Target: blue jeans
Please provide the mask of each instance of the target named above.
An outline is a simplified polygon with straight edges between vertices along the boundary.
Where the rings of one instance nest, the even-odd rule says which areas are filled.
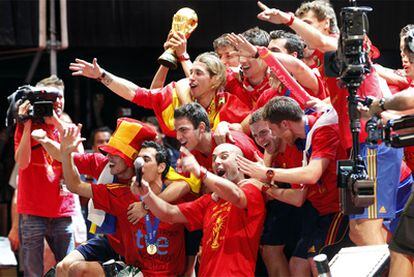
[[[61,260],[74,249],[74,238],[71,217],[51,218],[24,214],[20,216],[19,225],[21,237],[21,244],[23,252],[23,258],[24,272],[25,276],[43,276],[43,263],[44,239],[45,237],[54,255],[57,262]]]

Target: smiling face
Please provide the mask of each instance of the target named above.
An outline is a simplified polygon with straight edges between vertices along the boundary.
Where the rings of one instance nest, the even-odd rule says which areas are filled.
[[[212,157],[212,167],[215,174],[222,177],[234,182],[240,181],[244,176],[239,172],[238,167],[236,160],[237,155],[243,155],[241,150],[236,146],[229,144],[225,143],[219,145],[214,149]]]
[[[142,173],[143,173],[142,177],[148,182],[150,183],[154,182],[159,179],[162,173],[165,168],[165,163],[162,163],[158,164],[156,158],[157,151],[156,149],[151,147],[146,147],[148,148],[142,148],[139,153],[138,156],[143,158],[144,162],[144,164],[142,168]]]
[[[261,80],[265,77],[267,69],[267,65],[262,60],[253,58],[244,57],[240,57],[240,61],[241,69],[243,73],[243,76],[249,79],[249,80],[254,79]]]
[[[199,143],[201,139],[201,134],[203,127],[204,123],[200,123],[199,128],[195,129],[191,121],[185,117],[175,118],[174,122],[176,133],[176,137],[178,141],[190,151],[191,151],[196,148]]]
[[[210,94],[208,93],[214,91],[214,81],[215,81],[213,77],[211,77],[206,65],[203,63],[197,61],[194,62],[190,71],[189,83],[192,97],[196,99],[199,99]]]
[[[273,135],[266,121],[262,120],[257,121],[257,122],[250,124],[250,127],[251,133],[256,143],[270,154],[276,153],[280,147],[281,139]]]

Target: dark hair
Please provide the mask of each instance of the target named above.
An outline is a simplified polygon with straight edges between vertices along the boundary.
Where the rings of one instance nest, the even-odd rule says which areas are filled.
[[[226,33],[225,33],[220,36],[221,37],[216,38],[213,42],[213,47],[216,52],[218,48],[223,47],[230,46],[234,48],[234,47],[227,38],[227,36],[230,34]]]
[[[249,121],[249,125],[251,125],[259,121],[260,121],[264,120],[263,116],[263,112],[264,108],[263,107],[255,111],[251,114],[251,117]]]
[[[263,115],[264,120],[271,122],[269,123],[278,124],[284,120],[293,121],[297,122],[302,120],[304,113],[297,102],[293,99],[289,97],[282,96],[278,96],[273,98],[264,106]]]
[[[168,172],[171,164],[171,158],[169,153],[165,147],[153,141],[144,141],[142,144],[141,149],[148,148],[152,148],[156,150],[156,153],[155,158],[158,165],[162,163],[165,163],[166,167],[162,173],[162,178],[164,179]]]
[[[334,10],[332,6],[329,2],[329,1],[320,0],[316,0],[316,1],[302,3],[300,7],[296,10],[295,15],[300,18],[302,18],[310,11],[312,11],[319,22],[324,20],[329,17],[329,24],[330,30],[328,31],[332,34],[334,34],[339,33],[339,29],[337,23],[336,15]]]
[[[305,45],[304,41],[297,35],[283,30],[276,30],[271,32],[270,33],[270,38],[271,40],[282,39],[286,39],[286,42],[284,46],[289,54],[291,54],[295,52],[297,53],[297,58],[299,59],[303,59],[304,55],[304,51]]]
[[[206,131],[209,132],[210,130],[210,124],[207,112],[206,111],[201,105],[195,102],[194,102],[187,104],[175,109],[174,114],[174,119],[185,118],[187,118],[192,124],[196,130],[199,126],[201,122],[204,122],[206,126]]]
[[[266,47],[268,46],[270,41],[270,37],[269,34],[265,31],[257,27],[256,27],[249,29],[242,33],[242,35],[247,41],[256,46],[261,46]]]
[[[113,132],[109,127],[105,126],[101,126],[103,127],[94,128],[96,129],[92,130],[90,137],[90,146],[93,146],[95,142],[95,135],[100,132],[108,132],[111,136]]]

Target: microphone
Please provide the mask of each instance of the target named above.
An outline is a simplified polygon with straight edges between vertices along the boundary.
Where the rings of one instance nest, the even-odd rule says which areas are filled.
[[[139,186],[141,186],[142,176],[142,168],[144,164],[144,159],[141,157],[139,157],[135,159],[134,163],[134,167],[136,175],[136,180]]]

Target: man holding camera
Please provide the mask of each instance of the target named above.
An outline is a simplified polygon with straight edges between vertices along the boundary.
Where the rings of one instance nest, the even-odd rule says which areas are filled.
[[[48,241],[57,261],[62,259],[74,248],[74,240],[71,217],[74,213],[75,208],[73,195],[64,188],[61,164],[49,155],[39,142],[31,139],[32,130],[43,129],[48,137],[55,142],[59,144],[58,128],[63,127],[59,119],[62,114],[64,103],[63,91],[64,87],[62,80],[53,75],[37,83],[37,87],[46,87],[55,88],[59,93],[53,104],[54,117],[38,118],[29,114],[32,105],[29,100],[25,100],[18,108],[19,121],[16,126],[15,137],[15,159],[19,169],[18,178],[19,187],[17,205],[20,218],[21,243],[24,256],[23,260],[25,276],[43,276],[43,259],[44,237]]]

